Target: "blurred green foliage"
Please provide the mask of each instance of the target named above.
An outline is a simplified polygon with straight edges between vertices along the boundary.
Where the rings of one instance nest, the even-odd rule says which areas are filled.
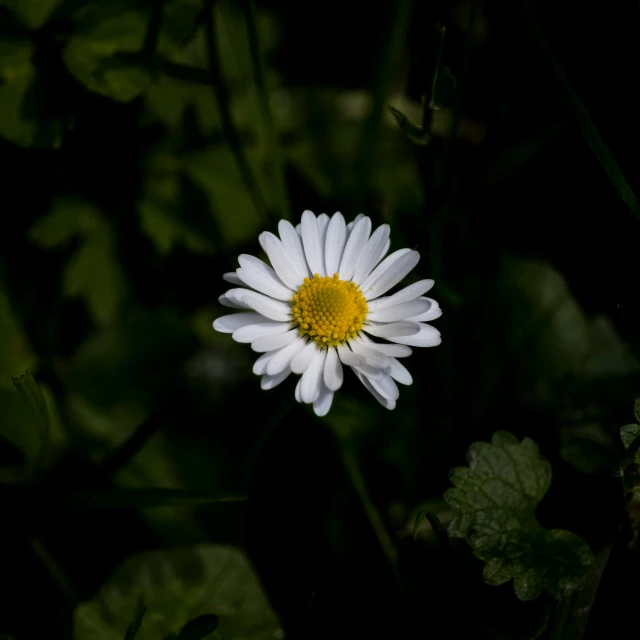
[[[592,637],[606,637],[633,607],[636,591],[619,588],[621,574],[638,569],[637,431],[626,414],[640,387],[636,248],[639,230],[628,221],[636,200],[621,170],[635,167],[630,67],[620,48],[636,41],[632,32],[592,47],[594,24],[586,9],[554,8],[544,25],[520,20],[522,9],[462,2],[331,5],[313,9],[258,2],[252,53],[249,2],[185,0],[0,0],[0,151],[5,169],[3,210],[11,223],[0,232],[0,560],[11,588],[0,624],[16,640],[36,637],[121,638],[137,619],[139,639],[205,637],[424,637],[442,622],[451,634],[484,639],[560,637],[566,619],[577,640],[594,601]],[[443,307],[441,348],[414,355],[408,365],[414,378],[391,415],[373,403],[357,381],[347,379],[328,417],[320,422],[293,401],[292,385],[262,393],[251,368],[255,353],[211,329],[212,320],[226,311],[216,303],[239,253],[260,254],[257,236],[285,215],[281,186],[296,218],[302,210],[367,214],[392,226],[393,248],[416,247],[423,257],[414,278],[435,277],[434,295]],[[447,475],[474,441],[471,467],[457,467],[447,491]],[[616,34],[639,23],[618,7]],[[617,549],[605,573],[597,560],[611,544]],[[490,587],[513,579],[515,589]]]

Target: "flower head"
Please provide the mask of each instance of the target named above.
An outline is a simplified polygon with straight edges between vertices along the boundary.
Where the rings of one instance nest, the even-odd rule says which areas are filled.
[[[425,323],[442,315],[438,303],[424,295],[434,284],[433,280],[420,280],[391,295],[384,296],[413,269],[419,260],[418,252],[404,248],[388,255],[390,228],[384,223],[371,234],[371,219],[361,215],[347,225],[341,213],[316,215],[306,210],[298,227],[282,219],[279,224],[279,237],[269,232],[262,233],[258,239],[272,266],[251,255],[239,255],[239,269],[222,277],[237,286],[219,297],[221,304],[244,311],[217,318],[212,325],[218,332],[231,333],[236,342],[251,343],[253,350],[263,354],[254,362],[253,373],[262,376],[261,387],[266,390],[277,386],[292,373],[301,375],[295,391],[296,401],[313,404],[316,415],[325,415],[330,409],[334,394],[343,383],[343,365],[352,369],[356,376],[383,406],[393,410],[399,394],[396,382],[407,385],[412,383],[411,375],[398,359],[409,356],[413,347],[437,346],[441,341],[439,330]]]

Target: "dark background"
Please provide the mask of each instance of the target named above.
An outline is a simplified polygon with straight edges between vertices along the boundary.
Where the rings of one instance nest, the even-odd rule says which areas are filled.
[[[229,544],[245,550],[288,638],[427,638],[444,633],[477,638],[531,638],[548,623],[544,637],[579,638],[583,632],[562,630],[563,609],[545,595],[531,604],[519,602],[510,586],[485,586],[481,566],[463,541],[451,554],[439,547],[429,526],[413,541],[415,513],[427,506],[447,525],[453,514],[442,498],[451,468],[464,464],[467,447],[501,429],[534,439],[553,466],[553,482],[537,513],[543,526],[575,531],[598,553],[613,544],[584,637],[602,638],[634,624],[636,553],[627,547],[630,534],[619,473],[619,428],[633,420],[633,403],[640,387],[639,204],[621,193],[622,179],[638,194],[637,40],[640,12],[638,2],[615,2],[599,8],[576,2],[331,2],[319,3],[259,2],[255,12],[292,221],[304,211],[368,215],[392,226],[392,249],[410,245],[422,253],[416,277],[434,277],[442,346],[415,351],[408,363],[415,384],[402,390],[396,411],[387,412],[353,379],[347,380],[326,420],[293,401],[293,380],[270,392],[260,392],[249,348],[211,330],[225,285],[221,278],[240,253],[260,254],[256,236],[287,214],[277,189],[278,162],[264,132],[241,3],[215,2],[211,11],[195,0],[167,1],[158,40],[149,35],[155,1],[7,0],[0,7],[0,143],[3,225],[0,235],[0,461],[9,470],[0,489],[0,565],[6,590],[0,612],[0,631],[20,638],[70,637],[76,603],[90,600],[123,561],[134,553],[200,543]],[[249,501],[158,509],[55,510],[49,507],[70,492],[143,487],[201,491],[224,496],[249,496]],[[26,489],[18,475],[31,425],[17,418],[12,379],[28,369],[40,383],[57,418],[40,483]],[[445,107],[433,114],[431,143],[418,146],[404,135],[385,107],[390,103],[416,123],[435,68],[436,23],[446,26],[442,60],[458,81]],[[392,574],[355,483],[360,477],[398,552],[399,577]],[[242,154],[257,182],[257,199],[237,167],[234,152]],[[213,15],[214,64],[207,50],[207,15]],[[130,449],[118,449],[138,429]]]

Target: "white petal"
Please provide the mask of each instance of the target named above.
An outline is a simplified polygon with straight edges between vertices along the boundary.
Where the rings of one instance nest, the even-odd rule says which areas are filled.
[[[390,228],[388,224],[383,224],[371,235],[358,259],[354,273],[353,280],[358,284],[362,283],[370,274],[372,270],[380,260],[382,256],[382,252],[389,238],[390,232]]]
[[[306,259],[312,274],[326,275],[323,252],[321,244],[321,237],[316,218],[314,214],[307,210],[303,212],[301,220],[302,238]]]
[[[381,251],[379,256],[376,262],[376,264],[385,257],[389,250],[391,242],[390,239],[388,239]]]
[[[361,356],[355,353],[346,346],[345,345],[341,345],[337,347],[338,354],[342,363],[346,366],[358,366],[364,363],[364,358]]]
[[[316,349],[311,362],[301,378],[301,398],[304,403],[312,403],[317,399],[323,386],[322,376],[326,357],[326,350],[322,350]]]
[[[380,395],[372,385],[370,381],[365,375],[358,371],[354,371],[357,377],[376,399],[381,405],[390,410],[394,410],[396,402]]]
[[[273,335],[264,335],[257,338],[251,343],[251,348],[257,352],[265,352],[280,349],[285,346],[296,340],[299,335],[298,329],[293,329],[285,333],[281,333]]]
[[[420,326],[416,323],[404,321],[385,324],[371,324],[362,326],[364,331],[374,336],[389,339],[390,337],[407,336],[411,336],[420,332]]]
[[[317,399],[313,403],[313,407],[314,411],[317,416],[322,417],[326,415],[329,411],[331,407],[334,395],[333,391],[330,390],[323,386]]]
[[[270,260],[271,264],[281,281],[288,287],[295,290],[301,285],[306,274],[300,268],[299,261],[294,255],[287,252],[281,240],[273,234],[267,232],[262,234],[263,240],[263,247]]]
[[[370,275],[360,287],[365,297],[369,300],[376,298],[385,293],[403,279],[417,264],[420,258],[420,254],[416,251],[412,251],[407,249],[403,249],[393,253],[384,260]]]
[[[330,217],[325,213],[321,213],[317,218],[317,224],[320,235],[321,247],[321,251],[324,252],[325,242],[327,229],[330,219]]]
[[[429,300],[422,298],[395,305],[379,311],[369,312],[367,316],[368,319],[379,322],[391,322],[413,318],[429,311],[432,305]]]
[[[298,235],[301,237],[301,225],[299,222],[295,227],[295,229]]]
[[[228,298],[225,293],[224,295],[219,296],[218,300],[220,304],[227,307],[239,309],[247,309],[251,308],[247,304],[238,302]]]
[[[377,312],[392,306],[413,300],[421,296],[433,287],[434,281],[430,279],[426,279],[414,283],[404,288],[391,296],[379,298],[366,303],[370,312]]]
[[[266,372],[270,375],[275,375],[286,369],[286,370],[290,371],[290,363],[293,357],[304,347],[305,343],[302,338],[298,337],[299,338],[274,353],[267,366]]]
[[[260,385],[263,390],[269,390],[275,387],[285,380],[289,376],[291,372],[289,369],[286,369],[274,375],[264,375],[261,379]]]
[[[391,358],[391,365],[388,373],[393,379],[402,384],[407,385],[411,385],[413,381],[412,377],[408,370],[395,358]]]
[[[379,378],[370,379],[372,386],[383,396],[391,400],[397,400],[399,396],[399,391],[396,384],[390,375],[384,375]]]
[[[213,322],[213,328],[217,331],[224,333],[232,333],[242,327],[253,324],[264,323],[268,323],[269,319],[257,313],[251,312],[249,313],[237,313],[220,317]]]
[[[297,272],[306,277],[310,275],[304,252],[300,235],[296,230],[291,223],[285,220],[281,220],[278,226],[280,237],[285,250],[288,254],[290,258],[295,264]]]
[[[267,252],[265,246],[264,240],[265,238],[266,232],[264,232],[260,234],[259,233],[258,240],[261,247],[265,253]]]
[[[325,243],[325,266],[328,276],[332,277],[338,271],[346,240],[346,227],[344,218],[340,212],[336,212],[332,217],[328,225]]]
[[[301,394],[301,390],[302,378],[300,378],[296,386],[295,391],[295,400],[299,403],[303,402],[302,401]]]
[[[266,374],[267,367],[270,360],[276,352],[268,352],[261,355],[254,363],[252,370],[254,374],[258,375],[262,375]]]
[[[371,219],[363,216],[354,226],[350,234],[346,243],[338,272],[341,280],[351,280],[355,271],[357,265],[370,234],[371,226]]]
[[[266,319],[268,321],[258,324],[251,324],[240,328],[235,331],[232,336],[234,340],[240,343],[250,343],[262,336],[273,335],[284,333],[292,328],[291,323],[270,321]]]
[[[375,345],[365,344],[361,342],[354,341],[351,344],[354,351],[365,359],[365,363],[377,369],[382,369],[380,370],[388,369],[389,365],[389,357],[380,351],[375,349]]]
[[[310,340],[304,347],[292,360],[290,365],[293,372],[299,374],[304,373],[310,364],[314,354],[318,349],[316,343]]]
[[[434,320],[438,318],[442,315],[442,311],[438,304],[435,300],[428,298],[419,298],[422,300],[426,300],[430,302],[431,306],[429,310],[422,314],[411,318],[407,318],[407,320],[418,322],[428,322]]]
[[[387,373],[381,368],[374,366],[365,362],[359,366],[352,367],[353,370],[361,373],[370,379],[378,379]]]
[[[288,322],[291,320],[291,306],[285,303],[248,289],[237,288],[229,290],[225,295],[229,300],[248,305],[252,309],[273,320]]]
[[[241,266],[236,272],[243,283],[262,293],[274,298],[285,301],[289,301],[293,295],[293,291],[284,285],[278,277],[274,270],[261,260],[253,256],[246,254],[239,255],[239,262]]]
[[[364,214],[360,213],[354,218],[355,219],[348,224],[347,225],[347,238],[350,233],[355,225],[360,219],[364,217]]]
[[[404,345],[385,343],[375,343],[371,341],[364,346],[369,346],[386,356],[395,358],[402,357],[409,357],[412,353],[411,347]],[[365,338],[364,334],[361,338]]]
[[[424,347],[430,347],[439,345],[441,342],[441,335],[439,331],[430,325],[424,324],[418,324],[420,331],[414,335],[389,337],[387,339],[392,342],[411,346]]]
[[[335,348],[328,348],[323,375],[324,382],[327,388],[331,391],[337,391],[342,386],[343,380],[343,371],[339,356]]]
[[[239,278],[235,272],[229,272],[222,275],[224,280],[237,286],[244,286],[244,284],[240,278]]]

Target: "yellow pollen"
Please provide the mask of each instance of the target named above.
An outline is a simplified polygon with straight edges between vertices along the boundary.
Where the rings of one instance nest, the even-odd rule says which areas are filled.
[[[310,337],[321,347],[338,346],[356,337],[361,330],[368,311],[366,301],[356,282],[340,280],[337,272],[332,277],[321,277],[318,273],[311,278],[306,278],[291,300],[293,320],[298,327],[301,335]]]

